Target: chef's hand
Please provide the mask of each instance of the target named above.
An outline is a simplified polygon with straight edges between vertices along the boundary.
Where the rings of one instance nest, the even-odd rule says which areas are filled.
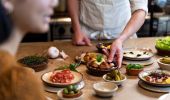
[[[116,61],[117,65],[118,63],[118,68],[121,68],[123,56],[122,42],[118,40],[115,40],[112,44],[110,50],[110,52],[109,52],[105,49],[103,50],[106,55],[108,56],[108,60],[109,62]]]
[[[88,45],[86,46],[91,46],[92,45],[90,40],[84,33],[80,32],[73,34],[73,36],[72,41],[74,45],[81,46]]]

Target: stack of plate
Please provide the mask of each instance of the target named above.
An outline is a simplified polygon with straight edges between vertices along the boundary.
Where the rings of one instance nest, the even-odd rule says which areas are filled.
[[[152,57],[154,56],[152,55],[154,55],[152,51],[148,49],[141,49],[137,48],[135,49],[124,49],[123,58],[123,63],[124,65],[133,64],[139,64],[144,66],[153,64],[154,61]]]
[[[144,77],[149,75],[149,74],[153,72],[153,70],[151,71],[144,71],[140,73],[139,74],[139,79],[140,79],[138,83],[138,84],[140,87],[153,92],[166,93],[168,93],[170,90],[170,84],[157,83],[153,83],[146,80],[145,79]],[[156,70],[154,71],[161,72],[166,73],[166,74],[170,75],[170,72],[169,71],[161,70]]]

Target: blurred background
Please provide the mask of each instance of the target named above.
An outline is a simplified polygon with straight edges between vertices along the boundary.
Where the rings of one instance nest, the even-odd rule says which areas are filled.
[[[148,6],[149,12],[147,16],[144,24],[141,28],[137,33],[138,37],[151,37],[166,36],[170,36],[170,0],[148,0]],[[50,26],[50,30],[46,33],[48,34],[27,34],[27,35],[23,40],[22,42],[40,42],[57,40],[66,39],[71,39],[71,35],[73,34],[73,31],[71,27],[71,19],[70,19],[68,14],[66,0],[59,0],[59,6],[55,8],[55,12],[53,16],[52,15],[52,20]]]

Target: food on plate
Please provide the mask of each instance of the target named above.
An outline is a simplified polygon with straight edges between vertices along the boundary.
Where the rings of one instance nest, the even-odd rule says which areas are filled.
[[[63,89],[62,93],[63,97],[68,98],[76,98],[81,96],[82,95],[82,91],[79,89],[78,88],[76,85],[71,85],[67,86],[67,87]]]
[[[50,81],[52,81],[54,83],[71,83],[71,82],[74,78],[74,76],[69,69],[64,69],[66,70],[62,70],[61,72],[54,71],[50,77]]]
[[[167,50],[170,51],[170,36],[167,36],[167,37],[160,39],[156,40],[156,48],[163,50]]]
[[[56,47],[52,46],[48,49],[48,56],[51,58],[57,58],[59,55],[59,51]]]
[[[114,67],[115,65],[116,64],[107,62],[107,58],[104,54],[98,53],[85,53],[85,54],[82,59],[85,63],[87,63],[88,66],[99,69],[108,69]]]
[[[166,84],[170,84],[170,74],[168,74],[162,71],[154,71],[145,76],[143,76],[144,79],[149,82],[152,83]]]
[[[32,68],[36,71],[40,71],[46,68],[47,67],[48,59],[46,57],[33,55],[34,56],[27,56],[18,60],[18,62],[22,64],[27,66],[28,67]]]
[[[106,80],[112,80],[119,81],[124,79],[123,75],[121,74],[119,70],[112,70],[111,72],[106,74]]]
[[[126,68],[126,72],[128,75],[137,76],[142,70],[143,72],[143,66],[139,64],[128,64]]]
[[[170,57],[162,57],[164,58],[160,59],[160,62],[166,64],[170,64]]]
[[[124,57],[139,58],[145,58],[146,56],[146,58],[150,57],[150,52],[145,51],[143,50],[139,50],[135,49],[137,50],[125,50],[123,54]]]

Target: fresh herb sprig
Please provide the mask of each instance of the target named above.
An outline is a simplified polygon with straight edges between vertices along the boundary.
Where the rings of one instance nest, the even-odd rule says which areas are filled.
[[[98,54],[96,58],[97,62],[101,62],[103,57],[103,55],[99,54]]]

